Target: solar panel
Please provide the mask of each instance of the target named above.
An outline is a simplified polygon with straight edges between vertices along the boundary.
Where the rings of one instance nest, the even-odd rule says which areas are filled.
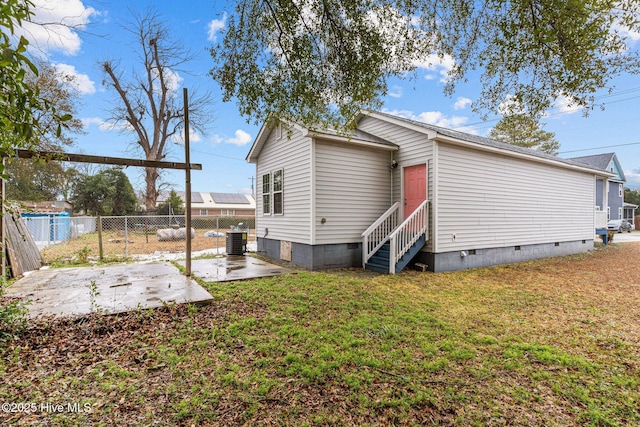
[[[200,193],[198,192],[192,192],[191,195],[191,202],[194,203],[204,203],[204,201]]]
[[[210,193],[213,199],[216,203],[223,204],[250,204],[250,202],[245,195],[241,194],[225,193]]]
[[[200,193],[198,192],[191,192],[191,202],[194,203],[204,203],[204,201]],[[186,202],[185,196],[186,192],[180,191],[176,194],[184,201],[182,202]]]

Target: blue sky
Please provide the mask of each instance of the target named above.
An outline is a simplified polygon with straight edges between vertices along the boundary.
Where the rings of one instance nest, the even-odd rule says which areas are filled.
[[[131,21],[130,10],[142,12],[152,6],[167,24],[174,37],[199,55],[188,67],[189,73],[179,72],[177,80],[180,97],[183,87],[211,92],[213,98],[212,111],[213,120],[206,135],[194,135],[191,139],[191,162],[203,164],[203,171],[192,171],[192,191],[250,193],[255,167],[244,160],[260,128],[239,115],[234,102],[222,103],[220,91],[215,82],[207,75],[213,64],[206,48],[214,44],[226,22],[226,15],[232,13],[233,2],[209,0],[176,1],[47,0],[33,0],[37,7],[36,19],[46,22],[65,22],[76,29],[50,26],[48,33],[39,28],[27,28],[29,37],[37,51],[60,70],[75,75],[82,98],[78,116],[86,125],[86,134],[77,136],[75,146],[67,151],[89,154],[140,158],[140,154],[131,150],[132,136],[123,134],[104,125],[115,98],[102,84],[102,75],[97,62],[107,59],[120,60],[123,68],[130,68],[135,62],[133,39],[122,27]],[[640,188],[640,78],[626,75],[615,78],[611,83],[611,91],[605,89],[596,96],[596,106],[586,118],[581,110],[572,110],[560,98],[544,119],[545,129],[554,133],[560,144],[560,157],[573,157],[616,151],[625,173],[628,187]],[[421,65],[414,79],[392,81],[384,105],[384,111],[433,124],[485,136],[500,117],[484,122],[471,111],[469,103],[479,94],[478,76],[470,75],[468,83],[461,84],[452,98],[442,94],[445,76],[452,63],[445,60],[433,65]],[[173,171],[165,174],[162,178],[177,190],[184,190],[184,172]],[[141,169],[129,168],[127,172],[135,188],[142,189],[144,182]],[[169,160],[184,161],[184,152],[180,146],[175,145]]]

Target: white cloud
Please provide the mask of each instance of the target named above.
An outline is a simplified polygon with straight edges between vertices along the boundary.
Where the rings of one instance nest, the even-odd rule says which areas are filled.
[[[394,98],[401,98],[403,95],[403,88],[401,87],[402,86],[394,85],[389,92],[388,95]]]
[[[215,134],[210,138],[210,142],[213,144],[217,144],[224,143],[224,138],[220,137],[219,135]]]
[[[53,64],[58,73],[73,77],[70,84],[81,93],[79,94],[85,95],[92,94],[96,91],[94,82],[90,79],[88,75],[77,72],[74,66],[66,64]]]
[[[463,125],[468,122],[468,118],[463,116],[447,116],[441,112],[437,111],[433,111],[423,112],[416,114],[411,111],[405,110],[396,110],[394,111],[385,111],[386,113],[429,124],[445,128],[452,129],[473,134],[477,134],[476,130],[469,128],[467,128]]]
[[[235,145],[239,146],[243,146],[246,145],[252,141],[252,139],[251,135],[244,131],[240,129],[239,129],[235,131],[235,136],[224,141],[226,143]]]
[[[184,79],[180,75],[169,68],[164,67],[163,70],[164,81],[169,92],[168,95],[173,97],[177,95],[177,92],[181,85]],[[160,88],[157,83],[159,80],[158,70],[154,68],[152,71],[156,80],[154,84],[154,90],[159,92]]]
[[[238,128],[235,132],[233,137],[224,138],[219,135],[213,135],[210,140],[212,144],[220,144],[220,143],[236,145],[237,146],[243,146],[248,144],[252,142],[252,138],[250,134]]]
[[[439,74],[440,78],[440,82],[448,82],[448,73],[452,70],[455,65],[455,61],[453,57],[445,54],[441,59],[437,54],[433,53],[422,60],[415,62],[414,64],[417,68],[436,73],[435,75],[429,73],[425,75],[425,80],[434,80]]]
[[[190,127],[189,132],[189,141],[195,143],[201,142],[202,138],[201,138],[200,134],[197,133],[192,129]],[[184,139],[184,130],[183,130],[180,137]]]
[[[131,130],[133,129],[128,122],[121,122],[117,124],[103,119],[98,117],[92,117],[90,118],[82,118],[81,120],[85,128],[89,127],[93,125],[98,127],[100,131],[107,132],[116,131],[120,132],[126,129]]]
[[[627,188],[636,189],[640,189],[640,169],[636,169],[634,170],[625,170],[624,173],[626,180],[625,187]]]
[[[572,114],[580,112],[584,109],[579,106],[572,104],[570,100],[566,96],[562,95],[556,99],[554,104],[554,108],[558,110],[558,113],[563,114]]]
[[[93,7],[86,7],[81,0],[34,0],[32,10],[34,14],[32,18],[33,23],[29,22],[23,22],[23,26],[16,31],[17,36],[24,35],[30,42],[32,47],[46,55],[52,52],[59,52],[68,56],[74,56],[80,52],[81,42],[78,32],[84,29],[92,16],[100,15]]]
[[[520,114],[525,112],[518,100],[512,94],[508,94],[505,100],[498,105],[498,110],[503,116],[507,116],[513,114]]]
[[[636,31],[635,29],[629,28],[629,26],[620,21],[620,16],[617,22],[613,24],[611,28],[611,32],[618,33],[626,42],[626,50],[630,49],[634,44],[640,41],[640,32]]]
[[[472,100],[468,98],[464,97],[458,97],[454,105],[454,109],[457,110],[465,109],[468,106],[472,104]]]
[[[213,20],[209,22],[208,27],[208,40],[213,42],[216,41],[218,33],[225,28],[227,19],[227,14],[224,12],[221,20]]]

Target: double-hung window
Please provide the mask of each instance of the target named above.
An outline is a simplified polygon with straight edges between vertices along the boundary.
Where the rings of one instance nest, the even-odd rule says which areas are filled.
[[[277,215],[283,215],[283,170],[281,169],[273,172],[273,213]]]
[[[262,175],[262,207],[264,215],[271,215],[271,173],[266,174]]]
[[[284,211],[283,194],[284,190],[283,179],[283,168],[270,173],[262,174],[262,195],[263,215],[283,215]]]

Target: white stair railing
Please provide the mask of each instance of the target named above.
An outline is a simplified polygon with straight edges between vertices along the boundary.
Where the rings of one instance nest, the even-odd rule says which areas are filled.
[[[390,245],[389,270],[390,274],[396,274],[396,265],[402,257],[418,240],[422,235],[428,233],[428,201],[424,201],[395,231],[393,231],[389,237]]]
[[[369,227],[362,234],[363,239],[362,250],[363,250],[362,261],[363,268],[369,260],[384,244],[388,240],[389,236],[397,227],[399,220],[399,208],[400,204],[396,202]]]

